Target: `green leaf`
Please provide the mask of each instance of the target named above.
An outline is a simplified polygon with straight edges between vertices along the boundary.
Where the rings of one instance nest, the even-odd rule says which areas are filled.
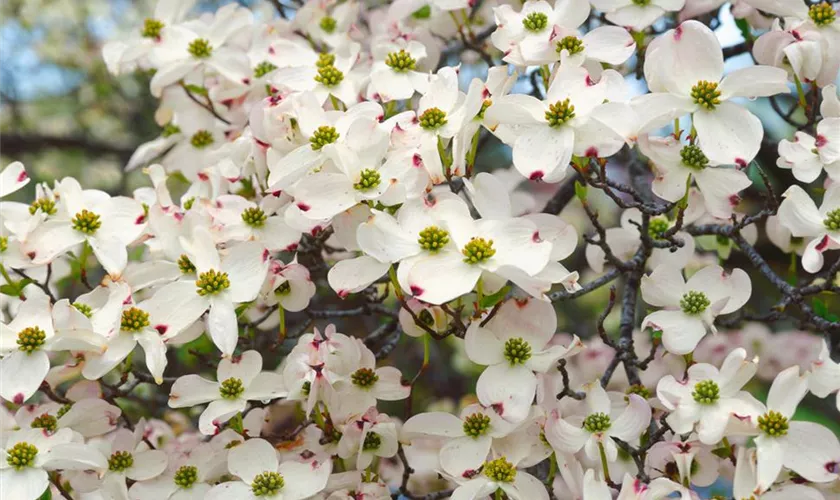
[[[235,309],[236,318],[240,318],[245,311],[254,303],[252,302],[249,302],[241,304]]]
[[[718,457],[722,459],[726,459],[730,457],[731,453],[731,450],[725,446],[720,447],[712,450],[712,453]]]
[[[38,496],[38,500],[50,500],[52,499],[51,488],[48,486],[44,493],[39,497]]]
[[[493,307],[504,299],[509,291],[510,291],[511,287],[509,285],[504,287],[495,293],[490,295],[484,296],[479,304],[482,309],[492,308]]]
[[[242,412],[238,412],[230,421],[229,424],[230,428],[237,432],[237,433],[242,434],[244,430]]]
[[[829,312],[827,305],[823,301],[818,299],[814,299],[812,303],[812,307],[816,315],[828,321],[837,322],[840,318],[835,314]]]
[[[23,290],[28,284],[33,283],[33,280],[27,278],[16,282],[8,283],[4,285],[0,286],[0,293],[14,297],[18,297],[23,294]]]
[[[205,87],[197,85],[191,84],[186,84],[185,87],[191,93],[203,96],[208,96],[208,91]]]
[[[828,312],[825,303],[818,299],[813,301],[812,306],[815,313],[820,317],[824,318]]]
[[[751,29],[746,19],[736,19],[735,22],[741,33],[744,40],[748,42],[753,40],[754,38],[752,34]]]
[[[575,193],[576,197],[582,202],[586,200],[587,196],[587,187],[580,182],[576,180],[574,185]]]

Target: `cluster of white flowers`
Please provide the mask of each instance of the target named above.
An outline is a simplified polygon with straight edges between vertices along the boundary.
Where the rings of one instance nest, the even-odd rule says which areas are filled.
[[[832,5],[794,0],[741,0],[735,4],[757,64],[726,72],[724,51],[711,28],[695,19],[723,2],[710,0],[524,0],[399,0],[373,8],[355,0],[273,1],[253,11],[234,3],[197,15],[192,0],[162,0],[135,35],[106,44],[102,52],[111,73],[149,72],[161,135],[137,149],[126,169],[143,169],[151,183],[124,197],[84,188],[73,177],[36,185],[31,203],[0,202],[0,270],[3,278],[0,334],[0,494],[9,499],[390,499],[693,499],[712,484],[734,499],[840,498],[840,440],[831,428],[793,417],[808,392],[822,399],[840,390],[840,365],[831,355],[840,341],[840,320],[812,297],[838,293],[840,234],[840,104],[834,84],[840,68],[840,22]],[[808,123],[778,145],[778,165],[804,184],[824,179],[824,188],[792,186],[757,215],[745,215],[739,206],[765,137],[763,124],[742,98],[793,96]],[[585,340],[558,331],[558,304],[596,291],[624,277],[617,336],[604,324],[617,301],[615,287],[599,307]],[[444,339],[459,359],[483,367],[463,405],[439,400],[450,380],[438,378],[423,402],[417,394]],[[766,222],[766,236],[793,259],[791,283],[780,277],[756,251],[757,222]],[[489,138],[510,148],[513,168],[477,173],[477,161]],[[765,316],[745,311],[754,292],[754,267],[782,300]],[[30,184],[24,166],[16,161],[0,172],[0,197]],[[798,307],[807,331],[770,334],[767,325]],[[393,366],[379,366],[406,333],[398,349],[422,347],[422,362],[406,354]],[[616,227],[604,227],[596,204],[614,203],[624,210]],[[486,62],[486,76],[465,81],[460,72]],[[754,397],[755,377],[771,384],[764,403]],[[626,174],[630,162],[653,175]],[[582,223],[595,227],[579,246]],[[574,202],[584,213],[557,212]],[[797,282],[798,254],[805,272]]]

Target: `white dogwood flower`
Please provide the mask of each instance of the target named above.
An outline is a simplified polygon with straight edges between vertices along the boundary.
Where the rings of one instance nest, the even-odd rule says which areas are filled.
[[[598,460],[602,453],[608,462],[615,462],[618,456],[618,448],[612,437],[628,442],[635,440],[649,427],[651,416],[651,408],[643,398],[636,394],[627,395],[627,405],[623,408],[612,406],[608,393],[601,386],[599,381],[585,385],[587,415],[577,415],[561,416],[556,410],[548,417],[545,430],[546,439],[558,453],[576,453],[583,449],[590,460]]]
[[[69,471],[92,470],[100,472],[108,468],[108,462],[96,448],[75,439],[75,433],[69,429],[61,429],[53,434],[44,433],[41,429],[32,429],[14,430],[3,437],[2,456],[0,462],[0,481],[3,485],[3,496],[23,500],[35,500],[42,497],[50,486],[48,471],[60,470]]]
[[[796,408],[808,391],[808,374],[800,375],[799,366],[793,366],[777,374],[771,386],[767,398],[767,405],[761,408],[761,413],[754,422],[756,434],[755,440],[757,461],[756,470],[756,492],[764,492],[775,482],[783,466],[795,472],[809,481],[823,483],[837,480],[839,476],[836,466],[840,457],[840,441],[831,430],[819,424],[792,420]]]
[[[758,152],[763,134],[763,128],[759,119],[748,110],[729,100],[735,97],[759,97],[788,92],[786,71],[768,66],[751,66],[737,70],[723,77],[723,57],[720,45],[712,31],[702,23],[690,20],[658,37],[647,47],[645,61],[645,78],[652,93],[634,98],[631,104],[639,117],[639,132],[645,132],[661,127],[687,114],[691,114],[693,126],[696,130],[700,148],[710,161],[723,165],[748,165]]]
[[[505,302],[488,322],[483,325],[477,320],[470,324],[465,337],[466,352],[471,361],[487,366],[479,378],[476,387],[476,392],[482,405],[493,408],[496,413],[509,422],[518,423],[524,420],[530,410],[537,389],[537,379],[535,372],[544,373],[555,366],[558,360],[575,354],[583,348],[579,339],[574,337],[568,347],[560,345],[549,345],[557,326],[556,314],[551,303],[534,299],[514,299]]]
[[[311,497],[324,489],[329,478],[332,467],[332,461],[321,462],[316,459],[301,462],[289,460],[279,463],[276,451],[270,443],[262,439],[251,439],[232,448],[228,453],[227,467],[229,472],[239,479],[220,483],[208,492],[205,498],[209,500],[237,499],[248,500],[302,500]]]
[[[258,400],[265,401],[285,396],[287,392],[280,374],[262,371],[262,357],[257,351],[246,351],[240,356],[221,359],[217,369],[217,381],[214,382],[193,374],[181,377],[173,384],[169,398],[169,406],[173,408],[191,407],[199,404],[210,403],[201,415],[199,422],[199,430],[206,435],[213,435],[220,431],[222,425],[238,413],[244,411],[248,401]]]
[[[778,211],[779,221],[791,232],[792,236],[806,239],[805,249],[802,255],[802,266],[808,273],[816,273],[822,269],[824,262],[824,252],[840,248],[840,183],[833,183],[825,191],[822,203],[818,209],[812,198],[799,186],[795,185],[788,188],[782,195],[783,199]]]
[[[563,66],[555,75],[543,101],[529,95],[513,94],[500,97],[487,111],[487,118],[513,129],[504,131],[503,140],[513,147],[513,164],[527,179],[554,183],[564,179],[573,154],[582,157],[607,157],[617,152],[624,144],[629,130],[634,128],[634,116],[627,105],[619,102],[604,102],[623,86],[623,78],[612,70],[605,70],[596,84],[587,70],[581,67]],[[497,135],[502,131],[496,128]]]
[[[703,444],[714,445],[720,442],[726,431],[730,418],[755,418],[758,414],[754,399],[741,389],[755,374],[757,367],[757,359],[746,360],[746,351],[740,348],[728,353],[719,370],[711,364],[701,363],[692,365],[688,368],[685,379],[679,380],[668,374],[660,380],[657,386],[657,397],[670,412],[666,420],[676,434],[688,434],[696,428],[699,439]]]
[[[716,265],[704,267],[685,282],[680,270],[670,266],[660,265],[649,275],[642,278],[641,284],[642,298],[649,304],[663,309],[647,315],[642,322],[642,329],[649,327],[662,332],[662,341],[665,348],[675,354],[685,354],[691,352],[708,331],[715,333],[714,319],[721,314],[728,314],[741,308],[748,300],[752,291],[752,285],[748,274],[739,268],[728,272]]]
[[[817,125],[816,137],[812,136],[805,132],[797,131],[792,142],[784,139],[779,142],[779,157],[776,163],[779,168],[791,169],[795,178],[801,182],[809,183],[815,181],[824,170],[833,181],[840,182],[840,102],[838,98],[836,86],[832,84],[823,88],[822,93],[823,99],[820,109],[821,119]]]

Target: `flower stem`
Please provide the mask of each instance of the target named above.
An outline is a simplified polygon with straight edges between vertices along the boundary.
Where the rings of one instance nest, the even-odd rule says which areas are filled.
[[[801,82],[796,74],[794,72],[794,80],[798,96],[799,104],[802,108],[805,113],[809,112],[808,111],[808,105],[806,99],[804,90]]]
[[[279,319],[278,345],[282,344],[286,338],[287,332],[285,317],[285,310],[282,306],[278,305]]]
[[[501,488],[499,488],[495,491],[494,498],[496,500],[502,500],[503,496],[503,492]]]
[[[423,362],[418,372],[411,381],[412,387],[414,384],[422,374],[425,370],[429,364],[430,356],[430,336],[427,332],[422,335],[422,339],[424,351]]]
[[[389,267],[388,274],[391,282],[394,288],[395,293],[398,299],[401,301],[403,300],[403,293],[398,280],[395,269],[393,265]]]
[[[472,138],[471,143],[471,147],[467,155],[466,160],[466,172],[464,173],[465,177],[470,178],[472,174],[475,162],[480,133],[481,129],[479,128],[475,133]]]
[[[602,467],[604,475],[604,478],[607,484],[611,484],[612,482],[610,476],[608,463],[605,450],[603,443],[599,440],[598,445]]]
[[[446,151],[446,146],[444,145],[442,137],[438,136],[438,140],[437,145],[438,151],[444,170],[445,177],[446,177],[448,181],[451,177],[451,170],[452,160]]]
[[[556,475],[558,463],[557,465],[556,453],[552,453],[550,457],[549,472],[545,483],[548,488],[552,488],[553,483]]]

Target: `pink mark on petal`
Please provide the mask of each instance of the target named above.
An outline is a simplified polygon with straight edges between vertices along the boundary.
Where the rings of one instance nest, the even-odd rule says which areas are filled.
[[[154,329],[161,335],[164,335],[167,331],[168,330],[168,326],[163,324],[157,324],[159,325],[155,325]]]
[[[383,114],[381,114],[377,116],[377,121],[381,123],[382,122],[384,121],[385,117],[385,115]]]
[[[135,221],[135,224],[138,225],[145,223],[146,219],[146,216],[144,215],[139,215]]]
[[[539,231],[535,231],[532,236],[532,241],[536,243],[542,242]]]
[[[747,167],[747,162],[742,158],[735,158],[735,160],[734,160],[736,164],[739,168],[743,169]]]
[[[796,30],[792,30],[790,33],[797,41],[801,41],[802,39],[800,33]]]
[[[264,249],[262,256],[262,261],[265,262],[267,261],[270,255],[269,251],[266,249]]]
[[[597,148],[593,147],[589,147],[585,152],[585,156],[587,157],[594,158],[598,158],[599,154]]]
[[[828,235],[825,235],[820,242],[816,245],[815,249],[820,252],[821,252],[825,251],[829,244],[829,239]]]
[[[641,493],[647,490],[648,489],[647,485],[646,485],[637,478],[637,479],[634,480],[633,488],[636,493]]]
[[[270,145],[267,143],[259,139],[256,139],[255,137],[255,141],[258,146],[264,149],[267,149]]]
[[[199,172],[197,175],[197,176],[200,180],[205,181],[209,180],[209,176],[205,173],[203,172]]]
[[[13,397],[13,401],[14,403],[19,405],[23,403],[24,401],[24,394],[22,393],[18,393]]]
[[[529,178],[531,181],[540,182],[544,177],[544,172],[540,171],[536,171],[531,174],[530,174]]]
[[[235,183],[239,181],[240,179],[240,177],[228,177],[230,178],[225,178],[231,183]]]
[[[339,290],[337,293],[338,297],[342,299],[345,299],[348,295],[349,297],[350,292],[349,290]]]
[[[682,25],[678,25],[674,30],[674,37],[675,41],[680,41],[680,40],[682,36]]]
[[[491,407],[499,416],[503,416],[504,412],[504,407],[503,403],[495,403],[491,405]]]
[[[585,81],[585,82],[587,86],[591,86],[595,85],[595,83],[592,79],[590,75],[587,74]]]
[[[237,364],[239,364],[242,360],[242,356],[240,355],[232,355],[230,359],[232,363]]]
[[[310,206],[302,202],[298,202],[297,205],[297,206],[301,211],[306,212],[310,210],[311,208]]]
[[[313,227],[310,233],[312,236],[316,236],[321,232],[323,228],[319,225],[314,227]]]
[[[127,305],[132,303],[132,298],[130,295],[126,297],[123,302],[123,305]]]
[[[410,285],[410,291],[412,295],[416,296],[420,296],[424,293],[424,289],[416,285]]]
[[[179,222],[183,220],[184,216],[184,214],[179,212],[177,212],[173,214],[173,217]]]
[[[489,89],[485,86],[482,91],[482,98],[485,99],[489,98],[491,94],[490,93]]]
[[[17,182],[19,183],[25,181],[28,177],[26,171],[21,171],[21,172],[17,178]]]
[[[825,467],[826,471],[833,474],[838,472],[840,469],[838,466],[840,465],[840,462],[836,461],[826,462]]]
[[[309,460],[315,456],[314,452],[313,452],[309,450],[305,450],[298,455],[305,460]]]
[[[34,260],[36,256],[37,255],[35,251],[32,251],[27,253],[27,257],[31,260]]]
[[[741,201],[741,197],[736,194],[737,195],[732,195],[729,197],[729,201],[730,205],[734,207],[738,205]]]
[[[296,251],[299,245],[298,243],[292,243],[286,247],[286,251],[291,252],[292,252]]]
[[[530,301],[530,298],[526,297],[522,298],[515,298],[514,301],[517,307],[522,308],[526,307]]]
[[[273,46],[269,46],[268,50],[269,54],[275,54],[275,50]]]
[[[462,473],[462,477],[466,478],[467,479],[471,479],[480,473],[479,472],[479,471],[472,469],[467,469]]]
[[[824,147],[828,142],[827,138],[825,136],[821,135],[817,135],[816,138],[815,142],[815,146],[818,148]]]

